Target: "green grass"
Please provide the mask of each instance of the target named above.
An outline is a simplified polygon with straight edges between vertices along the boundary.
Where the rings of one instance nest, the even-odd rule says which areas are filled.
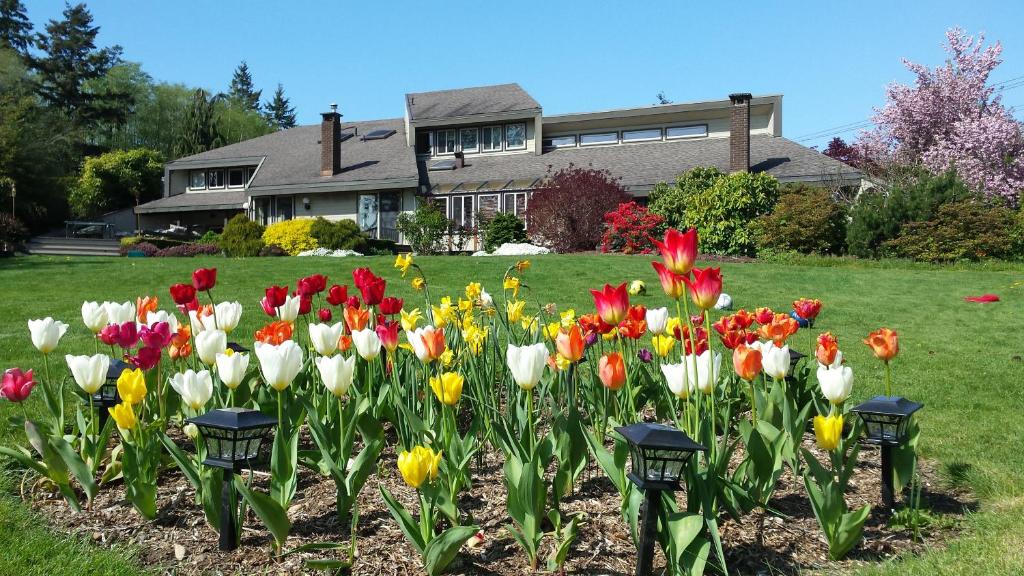
[[[963,522],[966,534],[946,548],[864,569],[863,574],[1024,574],[1024,452],[1020,448],[1024,407],[1024,347],[1018,333],[1024,301],[1024,267],[1019,265],[939,267],[896,263],[877,264],[837,259],[812,259],[786,264],[724,264],[725,289],[737,307],[769,306],[782,311],[797,296],[822,298],[825,306],[816,329],[833,331],[855,373],[854,401],[883,392],[883,369],[860,340],[870,331],[885,325],[900,333],[901,353],[892,366],[896,392],[926,404],[921,416],[923,455],[937,461],[947,480],[969,486],[980,499],[980,509]],[[72,325],[58,352],[91,352],[91,340],[81,322],[79,310],[82,300],[123,300],[146,294],[157,295],[169,307],[168,284],[187,280],[195,266],[216,266],[220,271],[216,299],[239,299],[246,308],[240,332],[246,336],[266,320],[256,303],[267,284],[294,283],[298,277],[319,271],[340,282],[351,284],[351,268],[368,265],[388,279],[398,296],[414,297],[406,282],[400,279],[389,258],[333,259],[274,258],[242,260],[215,258],[179,259],[106,259],[26,257],[0,262],[0,349],[5,367],[42,368],[41,359],[29,342],[26,319],[51,315]],[[0,537],[9,547],[0,557],[0,573],[119,574],[132,572],[130,553],[104,551],[50,532],[11,495],[0,500]],[[586,310],[593,308],[588,288],[640,278],[648,283],[649,295],[636,300],[650,307],[665,305],[648,258],[619,256],[547,256],[532,258],[533,266],[525,276],[532,301]],[[424,257],[416,260],[425,270],[434,297],[459,293],[469,280],[479,281],[492,293],[499,291],[502,272],[515,258]],[[967,304],[961,297],[989,292],[1001,295],[1003,302],[990,305]],[[1,442],[21,441],[19,430],[0,431]],[[798,349],[807,349],[806,334],[798,334],[791,343]],[[28,404],[37,415],[42,405],[37,395]],[[2,404],[0,416],[6,416],[11,406]]]

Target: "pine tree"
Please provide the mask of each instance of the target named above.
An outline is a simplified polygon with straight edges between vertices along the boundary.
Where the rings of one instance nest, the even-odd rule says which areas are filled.
[[[25,7],[20,0],[0,0],[0,48],[8,48],[14,50],[23,56],[27,55],[29,47],[32,43],[32,31],[33,27],[27,16]]]
[[[295,109],[290,104],[290,99],[284,96],[283,84],[279,83],[274,93],[273,99],[264,105],[268,121],[278,129],[282,130],[294,127],[296,123]]]
[[[214,99],[203,89],[197,89],[193,94],[191,103],[185,113],[174,150],[177,157],[181,157],[195,154],[218,147],[222,144],[222,139],[217,128]]]
[[[233,75],[231,82],[228,97],[237,102],[244,107],[257,111],[260,109],[260,98],[262,94],[262,90],[255,90],[252,77],[249,71],[246,61],[243,60],[236,69]]]

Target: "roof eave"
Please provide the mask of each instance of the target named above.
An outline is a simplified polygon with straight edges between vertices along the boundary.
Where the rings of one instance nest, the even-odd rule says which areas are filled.
[[[501,121],[513,119],[519,119],[532,118],[543,112],[539,106],[534,108],[530,108],[493,113],[485,113],[460,116],[456,116],[436,118],[410,118],[410,125],[421,127],[429,127],[433,126],[467,124],[484,123],[491,121]]]
[[[263,155],[259,156],[250,156],[231,158],[198,159],[192,160],[176,160],[166,164],[167,170],[197,169],[200,168],[223,167],[246,166],[254,164],[258,164],[264,160],[266,156]]]
[[[314,182],[290,184],[283,184],[252,186],[246,190],[250,197],[272,195],[290,192],[295,193],[321,193],[372,190],[414,188],[419,185],[419,175],[412,177],[406,177],[385,179],[342,181]]]

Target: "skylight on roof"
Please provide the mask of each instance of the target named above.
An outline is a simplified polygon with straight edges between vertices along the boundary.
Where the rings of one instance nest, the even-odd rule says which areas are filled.
[[[363,141],[372,140],[376,140],[385,139],[397,132],[393,129],[378,129],[370,132],[361,137]]]
[[[448,170],[455,170],[456,165],[454,160],[443,160],[432,163],[427,170],[433,171]]]

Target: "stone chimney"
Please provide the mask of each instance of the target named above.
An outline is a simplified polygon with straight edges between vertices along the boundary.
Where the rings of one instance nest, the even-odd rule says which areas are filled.
[[[750,93],[736,93],[728,95],[732,105],[731,110],[729,145],[730,151],[730,172],[744,172],[749,171],[750,165],[750,102],[752,97]]]
[[[341,115],[337,111],[337,104],[332,103],[330,112],[322,112],[321,135],[321,176],[331,176],[337,174],[340,170],[340,135],[341,131],[340,124]]]

